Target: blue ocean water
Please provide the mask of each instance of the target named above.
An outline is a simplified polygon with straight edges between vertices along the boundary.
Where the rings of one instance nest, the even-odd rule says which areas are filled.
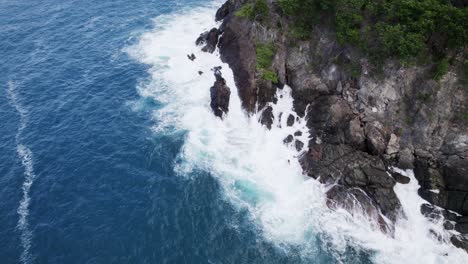
[[[184,178],[176,172],[183,146],[187,139],[187,131],[180,130],[173,133],[159,133],[153,129],[159,121],[153,117],[154,111],[164,107],[164,103],[151,97],[142,97],[137,88],[151,83],[151,67],[129,56],[128,48],[134,46],[143,34],[154,29],[154,18],[212,4],[212,0],[146,0],[124,1],[55,0],[25,1],[1,0],[0,8],[0,263],[338,263],[337,256],[346,263],[369,263],[374,253],[350,246],[338,256],[327,238],[312,232],[306,234],[313,250],[305,253],[301,245],[282,247],[266,238],[247,210],[236,206],[223,194],[222,185],[209,170],[191,169]],[[244,191],[241,198],[254,204],[262,195],[266,200],[275,198],[249,181],[237,181],[233,186]]]
[[[17,211],[23,196],[22,188],[25,180],[25,167],[17,150],[18,144],[24,144],[31,152],[31,162],[34,178],[29,194],[27,224],[32,235],[25,262],[32,263],[283,263],[296,260],[300,257],[279,251],[272,245],[261,238],[244,213],[235,210],[219,193],[219,184],[206,172],[192,178],[176,177],[173,168],[175,159],[184,141],[183,132],[172,137],[156,135],[152,130],[151,109],[159,107],[155,101],[147,100],[141,111],[133,111],[130,102],[139,99],[135,87],[148,79],[147,67],[131,59],[122,49],[134,43],[140,33],[150,29],[154,17],[192,6],[198,6],[210,2],[203,0],[185,0],[85,1],[63,0],[19,1],[5,0],[0,2],[0,121],[0,263],[18,263],[25,249]],[[18,136],[22,121],[17,106],[25,113],[24,128]],[[12,103],[11,92],[16,99],[16,106]]]

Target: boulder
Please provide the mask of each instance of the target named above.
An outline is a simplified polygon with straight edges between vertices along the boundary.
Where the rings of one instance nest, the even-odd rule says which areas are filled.
[[[295,119],[293,115],[291,114],[290,114],[287,119],[287,126],[291,127],[292,126],[294,125]]]
[[[287,144],[291,143],[294,139],[292,135],[288,135],[283,141],[286,145]]]
[[[414,169],[414,160],[415,162],[414,156],[410,149],[409,148],[405,148],[399,153],[397,167],[404,170],[409,169]]]
[[[295,142],[295,147],[297,151],[301,151],[304,145],[305,144],[301,141],[296,139]]]
[[[226,80],[222,77],[219,66],[214,69],[214,73],[216,80],[214,84],[210,89],[211,103],[210,105],[214,113],[217,117],[223,118],[223,114],[227,113],[229,109],[230,93],[230,88],[226,84]]]
[[[395,134],[391,134],[390,137],[389,142],[388,142],[386,150],[385,149],[386,154],[391,155],[397,154],[399,151],[400,147],[399,143],[399,139]]]
[[[369,125],[366,129],[367,131],[366,136],[367,142],[367,146],[370,152],[374,155],[378,155],[383,154],[386,148],[386,144],[385,139],[381,131],[378,127],[373,125]]]
[[[264,125],[269,129],[271,129],[274,117],[273,113],[273,109],[271,106],[267,106],[263,111],[261,115],[260,122],[260,123]]]
[[[395,180],[397,182],[403,184],[408,184],[410,182],[410,178],[399,173],[394,171],[392,171],[391,174]]]

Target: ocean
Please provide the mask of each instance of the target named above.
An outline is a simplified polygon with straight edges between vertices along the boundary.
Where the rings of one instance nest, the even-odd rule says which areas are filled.
[[[275,122],[272,130],[268,131],[258,123],[259,114],[250,116],[242,111],[230,68],[219,60],[219,54],[204,53],[193,43],[199,34],[216,26],[214,15],[222,0],[146,0],[124,1],[55,0],[23,1],[1,0],[0,5],[0,222],[0,263],[463,263],[467,254],[447,243],[448,236],[439,223],[431,223],[420,214],[419,207],[423,202],[417,195],[418,186],[411,171],[405,172],[413,179],[411,184],[395,186],[407,215],[397,223],[393,239],[379,232],[371,220],[340,210],[334,211],[327,208],[324,193],[327,187],[303,175],[298,160],[299,151],[283,143],[284,136],[301,130],[305,142],[309,134],[304,119],[299,118],[293,127],[285,126],[278,116],[294,114],[289,86],[278,92],[279,101],[274,108]],[[223,121],[211,114],[209,90],[215,80],[211,69],[219,65],[231,91],[230,112]],[[188,60],[186,54],[196,54],[196,61]]]

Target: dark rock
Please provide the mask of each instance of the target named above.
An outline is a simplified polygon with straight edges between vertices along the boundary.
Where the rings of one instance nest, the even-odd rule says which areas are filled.
[[[203,74],[203,71],[198,71],[198,74],[201,75]]]
[[[346,138],[348,143],[352,145],[357,147],[357,149],[364,150],[365,148],[365,137],[364,130],[361,123],[359,118],[357,117],[356,117],[350,121],[348,127],[346,131]]]
[[[451,156],[448,160],[444,167],[444,171],[446,186],[451,189],[468,190],[468,159],[463,159],[456,156]]]
[[[220,53],[222,61],[228,63],[233,72],[236,84],[243,107],[246,111],[250,113],[254,112],[257,99],[256,95],[257,93],[255,82],[256,60],[256,52],[254,44],[255,42],[252,35],[252,25],[247,19],[243,19],[235,16],[230,16],[229,20],[224,21],[224,32],[219,42]]]
[[[401,174],[397,172],[393,172],[395,171],[391,172],[391,174],[396,181],[397,182],[403,184],[408,184],[410,182],[410,178]]]
[[[399,154],[397,167],[405,170],[408,169],[414,169],[414,156],[411,151],[410,149],[406,148],[402,150],[401,150]]]
[[[292,135],[289,135],[282,141],[286,144],[288,144],[292,142],[294,138],[293,137]]]
[[[375,155],[378,155],[383,154],[386,148],[386,144],[385,139],[380,129],[375,126],[370,125],[367,129],[366,137],[367,141],[367,146],[371,153]]]
[[[209,32],[210,31],[206,31],[206,32],[200,34],[198,38],[196,39],[195,43],[197,46],[204,45],[206,43]]]
[[[447,207],[447,193],[445,190],[445,184],[444,180],[439,171],[432,168],[431,162],[425,158],[421,158],[418,155],[415,162],[415,166],[414,173],[416,178],[421,186],[417,193],[424,199],[435,205],[443,207]],[[438,190],[435,193],[434,190]]]
[[[459,213],[463,213],[463,215],[468,215],[468,213],[465,212],[464,208],[464,204],[466,201],[467,193],[464,191],[447,191],[447,204],[446,208],[450,210],[452,210]]]
[[[302,132],[300,131],[296,131],[294,134],[294,136],[302,136]]]
[[[368,154],[354,149],[350,146],[344,145],[320,144],[312,144],[306,154],[301,157],[300,162],[305,172],[310,176],[314,178],[319,179],[321,183],[332,184],[338,182],[349,188],[359,187],[375,202],[385,216],[387,216],[390,220],[395,221],[398,214],[400,214],[401,205],[393,190],[396,181],[386,172],[384,164],[380,158]]]
[[[293,115],[291,114],[290,114],[287,119],[287,126],[291,127],[292,126],[294,125],[295,120]]]
[[[362,169],[363,171],[367,176],[369,180],[369,186],[371,187],[382,188],[392,188],[396,184],[395,179],[393,179],[385,169],[382,164],[379,164],[380,162],[376,163],[380,165],[382,167],[373,165],[375,164],[364,166]]]
[[[210,30],[210,31],[202,33],[197,39],[196,41],[196,45],[205,45],[202,49],[202,51],[212,53],[215,51],[218,41],[219,34],[220,34],[217,28],[214,28]]]
[[[381,212],[391,220],[399,213],[400,205],[391,185],[395,183],[394,177],[399,182],[408,182],[407,178],[397,176],[389,177],[384,166],[397,166],[402,169],[414,169],[415,175],[421,186],[420,195],[427,200],[446,209],[450,208],[462,214],[468,214],[467,162],[468,158],[468,124],[462,117],[468,110],[468,96],[460,79],[464,56],[456,53],[448,72],[439,83],[431,79],[431,67],[422,65],[404,66],[389,60],[384,62],[383,71],[379,73],[375,67],[353,47],[340,45],[337,40],[334,26],[325,21],[313,27],[310,37],[305,41],[292,40],[287,32],[291,22],[275,8],[270,8],[268,25],[235,16],[235,12],[248,1],[244,0],[229,0],[217,13],[216,20],[224,20],[218,32],[223,32],[218,44],[221,58],[233,70],[234,78],[243,107],[247,113],[254,113],[274,102],[276,88],[267,82],[263,82],[261,76],[256,69],[256,42],[275,43],[276,50],[271,69],[278,74],[279,81],[291,87],[295,111],[299,117],[307,116],[307,125],[312,139],[308,143],[308,152],[301,155],[300,162],[304,172],[326,184],[341,184],[346,192],[354,193],[348,189],[360,188]],[[359,67],[358,76],[351,76],[347,65]],[[209,32],[200,40],[205,46]],[[264,111],[266,121],[274,118]],[[451,223],[446,223],[447,228],[452,228]],[[291,135],[289,143],[295,140]],[[275,1],[266,1],[274,5]]]
[[[263,111],[261,116],[260,123],[264,125],[269,129],[271,129],[274,118],[273,112],[273,108],[271,106],[267,106]]]
[[[230,94],[230,90],[221,74],[220,69],[222,67],[217,67],[214,69],[214,73],[216,80],[214,84],[210,89],[211,101],[210,105],[215,115],[221,118],[228,112],[229,108]]]
[[[295,147],[297,151],[303,150],[302,149],[304,145],[304,143],[299,140],[296,139],[295,142]]]
[[[458,248],[464,249],[464,250],[468,252],[468,240],[465,239],[461,236],[457,236],[455,235],[451,237],[451,240],[452,244]]]
[[[232,2],[228,0],[217,10],[215,17],[215,21],[220,21],[224,19],[230,12],[230,11],[233,6]]]
[[[192,52],[192,54],[188,54],[187,56],[189,60],[193,61],[197,58],[196,57]]]
[[[392,226],[387,224],[379,212],[379,208],[372,198],[369,197],[362,189],[358,188],[348,188],[344,186],[340,185],[334,185],[331,189],[327,191],[327,206],[333,209],[342,208],[346,210],[352,214],[359,213],[368,217],[375,220],[381,230],[386,233],[392,234],[394,230]]]
[[[308,114],[307,125],[309,128],[313,128],[323,141],[333,144],[340,144],[346,142],[346,136],[349,122],[354,116],[348,104],[341,98],[337,96],[321,96],[312,101],[308,109]]]

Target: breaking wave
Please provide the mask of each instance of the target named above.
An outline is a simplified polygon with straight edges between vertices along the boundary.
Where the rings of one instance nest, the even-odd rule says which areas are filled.
[[[305,119],[299,118],[293,110],[291,91],[287,86],[277,92],[278,103],[273,104],[274,123],[270,131],[258,123],[260,114],[249,116],[242,110],[232,72],[227,64],[222,63],[217,52],[213,54],[204,53],[193,42],[200,33],[219,25],[214,22],[213,15],[221,2],[216,0],[212,5],[154,18],[154,29],[141,35],[138,43],[128,48],[127,52],[138,61],[150,66],[151,82],[137,88],[142,100],[150,98],[163,105],[153,112],[155,133],[173,134],[183,130],[186,134],[185,142],[175,169],[182,176],[195,175],[197,170],[207,171],[220,182],[223,188],[223,194],[234,206],[249,210],[251,223],[260,229],[264,238],[286,252],[292,248],[299,248],[304,257],[309,259],[318,253],[317,247],[321,247],[339,262],[346,263],[350,248],[366,253],[374,263],[461,263],[467,256],[463,251],[452,246],[447,239],[449,235],[442,227],[442,223],[433,223],[423,217],[419,210],[422,200],[417,194],[418,183],[410,171],[405,172],[411,179],[411,184],[405,185],[397,184],[395,189],[408,219],[401,219],[396,223],[394,239],[377,230],[374,222],[366,217],[340,210],[332,210],[327,207],[325,193],[328,188],[311,179],[303,176],[297,157],[305,147],[298,151],[293,144],[283,145],[284,138],[300,130],[302,135],[295,138],[307,145],[309,135]],[[231,90],[230,111],[222,121],[211,113],[209,89],[215,81],[211,68],[221,65],[223,76]],[[286,117],[291,114],[298,119],[291,128],[286,125]],[[196,61],[187,60],[187,54],[195,53]],[[435,238],[434,232],[441,235],[442,239]]]

